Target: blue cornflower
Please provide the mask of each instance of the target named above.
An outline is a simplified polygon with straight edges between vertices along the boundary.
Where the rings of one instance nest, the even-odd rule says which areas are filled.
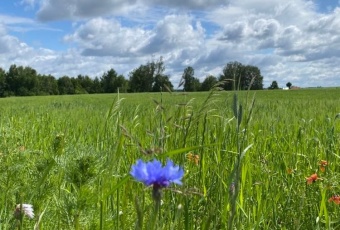
[[[143,182],[147,186],[153,185],[154,189],[158,189],[169,186],[172,182],[180,185],[182,184],[181,180],[184,174],[184,170],[178,166],[175,166],[171,160],[167,160],[167,164],[163,167],[161,162],[155,159],[155,160],[148,162],[143,162],[140,158],[134,166],[133,164],[130,174],[138,181]]]

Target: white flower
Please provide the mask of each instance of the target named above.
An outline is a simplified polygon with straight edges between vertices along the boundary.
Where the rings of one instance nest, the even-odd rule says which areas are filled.
[[[33,205],[29,204],[18,204],[16,205],[15,214],[13,215],[18,216],[20,216],[20,211],[25,215],[30,218],[33,219],[34,217],[34,212]]]

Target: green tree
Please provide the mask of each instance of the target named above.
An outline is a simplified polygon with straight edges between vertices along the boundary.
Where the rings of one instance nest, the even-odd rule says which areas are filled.
[[[84,93],[95,93],[92,91],[93,85],[93,81],[90,77],[86,75],[84,76],[80,74],[77,77],[77,82],[79,83],[77,83],[81,88]]]
[[[78,78],[74,78],[72,77],[70,78],[74,88],[74,94],[87,94],[87,91],[82,87],[81,82]]]
[[[75,94],[75,89],[72,81],[70,77],[66,76],[63,76],[57,80],[59,92],[61,95],[70,94]]]
[[[188,92],[192,92],[197,91],[200,89],[201,84],[199,81],[199,79],[194,77],[194,69],[190,66],[189,66],[185,68],[183,72],[182,77],[180,84],[180,86],[183,85],[183,87],[184,91]]]
[[[56,79],[51,75],[38,75],[40,79],[40,91],[39,95],[57,95],[59,94],[58,83]]]
[[[140,67],[136,69],[131,72],[129,77],[130,81],[130,83],[129,87],[131,92],[149,92],[152,90],[153,78],[151,71],[148,65],[141,65]]]
[[[101,83],[99,78],[97,77],[95,77],[93,81],[93,84],[91,89],[91,93],[102,93],[103,91]]]
[[[20,66],[18,67],[15,65],[11,65],[6,75],[6,83],[8,87],[8,94],[11,95],[24,96],[37,95],[39,91],[40,85],[39,78],[38,78],[36,70],[30,67],[24,67]]]
[[[115,86],[118,91],[119,88],[119,92],[123,93],[127,93],[128,91],[129,86],[129,82],[123,75],[119,75],[116,80],[116,84]]]
[[[258,90],[263,89],[263,78],[261,74],[260,70],[258,67],[249,65],[245,66],[238,62],[234,61],[235,62],[229,62],[223,69],[222,73],[219,78],[219,82],[220,81],[224,82],[223,87],[226,90],[238,90],[236,89],[245,90],[249,89],[254,90]]]
[[[151,91],[155,92],[159,92],[161,89],[164,90],[164,88],[169,88],[167,89],[173,91],[173,86],[168,76],[159,74],[160,75],[156,75],[154,79],[153,90]]]
[[[292,85],[292,84],[293,83],[289,82],[285,85],[290,89]]]
[[[159,84],[161,80],[165,80],[164,77],[163,73],[165,69],[164,64],[164,63],[161,56],[160,59],[156,61],[149,62],[145,65],[142,65],[138,68],[132,71],[129,76],[130,90],[132,92],[150,92],[154,90],[159,92],[160,88],[156,84],[155,88],[154,85],[155,83]],[[155,82],[156,75],[157,77],[157,82]]]
[[[19,68],[15,65],[11,65],[6,75],[5,81],[7,86],[6,93],[6,95],[11,96],[17,95],[17,92],[20,86],[20,82],[19,75],[21,69]]]
[[[201,87],[201,84],[199,79],[198,78],[194,78],[193,81],[193,91],[200,91]]]
[[[279,89],[279,87],[277,81],[273,81],[269,87],[267,88],[270,89]]]
[[[255,66],[249,65],[242,67],[242,70],[240,78],[240,89],[245,90],[249,89],[252,90],[262,90],[263,88],[263,78],[262,76],[259,68]]]
[[[117,92],[117,88],[119,87],[117,83],[118,74],[117,73],[114,69],[111,68],[110,70],[103,74],[103,75],[101,78],[101,82],[102,88],[104,93],[115,93]]]
[[[239,88],[239,79],[242,73],[242,71],[243,65],[240,63],[236,61],[232,62],[230,62],[226,64],[226,65],[223,69],[222,73],[219,78],[219,81],[224,82],[223,87],[226,90],[235,90]]]
[[[218,79],[215,77],[211,75],[209,76],[207,76],[204,80],[201,85],[201,91],[208,91],[214,87],[218,82]]]
[[[6,97],[6,74],[5,70],[3,70],[0,66],[0,97]]]

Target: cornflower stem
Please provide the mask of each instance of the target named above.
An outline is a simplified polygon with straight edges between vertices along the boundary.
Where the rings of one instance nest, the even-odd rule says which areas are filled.
[[[159,229],[158,228],[158,218],[160,210],[161,200],[161,188],[157,187],[159,186],[154,186],[153,188],[152,195],[154,202],[154,211],[151,218],[151,230]]]

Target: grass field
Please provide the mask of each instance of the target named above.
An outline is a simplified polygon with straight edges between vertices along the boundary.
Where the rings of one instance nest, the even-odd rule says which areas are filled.
[[[0,98],[0,229],[203,229],[340,229],[340,199],[335,195],[340,194],[340,88],[285,91],[281,90],[240,92],[164,93],[87,95],[8,98]],[[175,185],[162,189],[162,199],[159,212],[155,210],[150,188],[137,181],[130,175],[131,167],[139,158],[149,162],[155,158],[165,162],[168,158],[184,169],[183,186]],[[35,216],[32,220],[26,216],[13,216],[16,204],[33,204]]]

